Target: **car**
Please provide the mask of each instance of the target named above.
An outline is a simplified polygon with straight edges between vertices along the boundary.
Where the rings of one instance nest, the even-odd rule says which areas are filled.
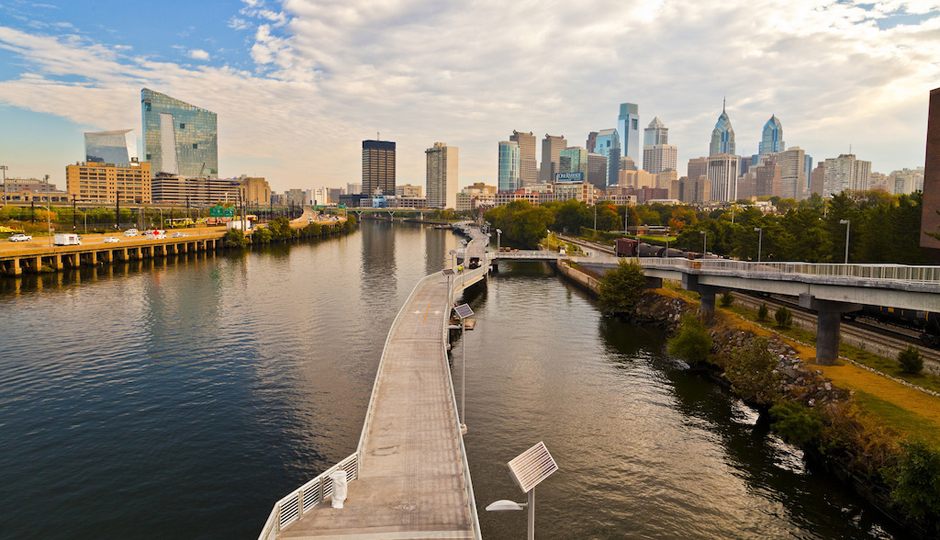
[[[17,233],[8,238],[10,242],[27,242],[32,240],[32,236],[21,233]]]
[[[135,228],[132,228],[125,231],[124,232],[123,236],[128,237],[135,237],[139,235],[139,231]]]
[[[170,236],[173,238],[177,238],[188,237],[189,235],[185,233],[181,232],[175,232]]]
[[[119,238],[111,236],[104,238],[104,243],[115,243],[119,242]]]

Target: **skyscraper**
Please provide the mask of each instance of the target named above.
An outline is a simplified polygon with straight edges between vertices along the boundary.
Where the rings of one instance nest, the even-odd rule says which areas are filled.
[[[214,179],[218,174],[218,134],[216,113],[201,108],[157,92],[144,88],[141,93],[142,116],[145,160],[151,163],[153,174],[163,173],[193,177],[204,176]]]
[[[823,188],[822,196],[827,197],[838,194],[845,190],[868,190],[871,172],[871,162],[858,160],[854,154],[843,154],[836,158],[830,158],[825,160]]]
[[[542,142],[542,149],[540,175],[539,183],[553,183],[555,174],[559,172],[559,160],[560,152],[567,147],[567,142],[564,136],[553,136],[546,134]]]
[[[940,215],[936,211],[940,206],[940,88],[936,88],[930,91],[929,97],[924,178],[920,246],[928,249],[931,256],[936,260],[940,259],[940,240],[929,235],[940,232]]]
[[[639,136],[639,122],[638,105],[631,103],[622,103],[620,106],[620,113],[618,117],[618,133],[620,141],[620,155],[630,157],[635,162],[640,161]]]
[[[785,144],[783,138],[783,132],[781,122],[773,115],[763,127],[762,135],[762,139],[759,145],[759,154],[763,155],[785,151]]]
[[[385,195],[395,195],[396,179],[396,143],[389,141],[365,140],[362,143],[362,194],[371,197],[375,195],[378,188]]]
[[[580,147],[573,147],[564,149],[560,152],[558,173],[580,172],[587,176],[588,168],[588,151]]]
[[[499,142],[498,163],[498,191],[503,192],[513,192],[521,188],[520,163],[520,151],[519,144],[514,141],[504,141]]]
[[[734,131],[731,124],[730,119],[725,110],[725,104],[723,100],[723,109],[712,133],[709,151],[709,156],[724,154],[735,155],[735,144]],[[716,195],[713,190],[712,195]]]
[[[677,147],[668,144],[668,128],[656,117],[644,131],[643,169],[654,174],[658,174],[663,171],[677,168]]]
[[[719,154],[717,155],[709,156],[707,160],[707,176],[710,181],[710,192],[711,200],[725,202],[737,200],[738,156],[727,154]]]
[[[619,152],[619,138],[616,129],[605,129],[595,133],[594,150],[588,148],[588,152],[599,154],[605,157],[607,165],[607,169],[604,176],[604,186],[597,186],[603,188],[607,185],[617,184],[618,167],[620,155]]]
[[[536,138],[532,132],[526,133],[519,132],[514,130],[510,140],[518,143],[520,151],[520,175],[523,187],[537,183],[538,179],[538,171],[536,157]]]
[[[458,177],[458,147],[448,147],[445,143],[435,142],[433,147],[426,150],[427,207],[442,209],[447,208],[456,209],[456,200]]]
[[[781,179],[781,191],[780,196],[783,198],[793,198],[797,200],[804,200],[807,184],[805,162],[806,157],[804,151],[799,147],[793,147],[780,153]]]
[[[86,159],[87,163],[107,163],[125,167],[129,166],[132,158],[137,158],[137,144],[133,129],[112,131],[90,132],[84,133]]]

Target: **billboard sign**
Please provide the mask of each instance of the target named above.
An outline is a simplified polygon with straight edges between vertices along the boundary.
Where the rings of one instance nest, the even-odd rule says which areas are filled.
[[[584,172],[569,172],[567,173],[557,173],[555,176],[555,183],[576,183],[584,181]]]

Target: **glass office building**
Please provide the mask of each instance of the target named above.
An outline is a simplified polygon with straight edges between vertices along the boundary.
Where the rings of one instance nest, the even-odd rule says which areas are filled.
[[[726,112],[723,103],[723,109],[713,131],[709,148],[709,156],[726,154],[735,155],[735,135],[729,117]]]
[[[499,143],[498,168],[498,191],[503,192],[514,192],[522,187],[520,164],[521,153],[519,145],[516,141],[503,141]]]
[[[762,139],[759,145],[759,154],[764,155],[781,152],[785,151],[785,144],[783,140],[783,135],[782,126],[779,120],[773,115],[763,127],[762,134]]]
[[[376,190],[380,190],[383,195],[394,196],[396,192],[396,143],[391,141],[365,140],[362,143],[362,194],[372,197],[376,194]]]
[[[209,111],[160,93],[144,88],[141,93],[144,145],[144,160],[150,162],[154,176],[161,172],[180,176],[218,178],[218,134],[216,113]]]
[[[620,113],[618,117],[618,133],[620,145],[620,152],[621,156],[630,157],[636,163],[640,162],[639,135],[639,123],[638,104],[624,103],[620,105]]]
[[[86,163],[106,163],[126,167],[130,165],[131,158],[137,158],[136,138],[132,129],[123,130],[94,132],[88,132],[84,133],[85,141]]]

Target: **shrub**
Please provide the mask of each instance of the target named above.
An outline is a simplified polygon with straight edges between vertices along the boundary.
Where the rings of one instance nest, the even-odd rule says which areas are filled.
[[[733,304],[734,300],[734,295],[730,291],[726,291],[721,295],[720,300],[720,306],[724,308],[728,308]]]
[[[789,309],[784,306],[782,306],[776,310],[775,315],[775,319],[778,326],[785,328],[789,328],[792,324],[792,313]]]
[[[786,402],[773,406],[770,410],[772,421],[771,428],[786,441],[790,443],[801,447],[819,440],[823,432],[824,424],[820,413],[797,402]]]
[[[765,301],[761,305],[757,313],[757,317],[759,321],[767,321],[769,318],[769,310]]]
[[[248,239],[240,229],[229,229],[225,234],[223,238],[223,245],[229,248],[236,247],[243,248],[248,245]]]
[[[940,451],[921,440],[900,442],[903,452],[896,469],[896,486],[892,492],[892,497],[912,516],[919,519],[935,519],[940,516]]]
[[[691,314],[684,314],[681,324],[675,336],[669,339],[667,347],[669,354],[693,362],[706,362],[712,347],[712,339],[705,324]]]
[[[776,371],[777,365],[777,357],[769,348],[767,340],[761,337],[752,339],[743,345],[732,350],[728,364],[725,369],[725,375],[736,393],[746,400],[764,405],[771,405],[778,399],[779,391],[778,387],[780,376]]]
[[[272,234],[266,227],[260,227],[256,228],[252,235],[251,239],[252,243],[266,243],[270,242],[272,238]]]
[[[904,372],[912,374],[919,374],[923,368],[924,362],[919,349],[910,344],[907,348],[899,352],[898,356],[898,360]]]
[[[601,308],[608,313],[627,313],[633,311],[646,285],[646,280],[644,270],[638,263],[621,259],[617,268],[608,271],[605,277],[600,280],[599,295],[599,303]]]

